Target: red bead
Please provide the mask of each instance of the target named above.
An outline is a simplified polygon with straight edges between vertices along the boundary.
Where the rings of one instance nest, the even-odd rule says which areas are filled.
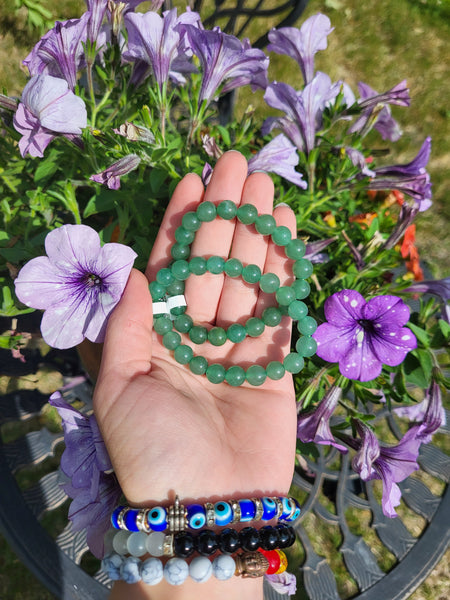
[[[281,562],[281,558],[276,550],[271,550],[267,551],[260,548],[258,551],[266,557],[269,562],[269,566],[266,574],[269,575],[276,573],[280,567]]]

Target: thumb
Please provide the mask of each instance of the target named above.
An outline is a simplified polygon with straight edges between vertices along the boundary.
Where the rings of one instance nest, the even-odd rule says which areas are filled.
[[[152,349],[152,300],[148,288],[148,282],[144,274],[133,268],[122,297],[109,318],[105,339],[98,383],[108,384],[116,388],[113,392],[117,393],[117,385],[125,384],[138,375],[148,373],[151,365]]]

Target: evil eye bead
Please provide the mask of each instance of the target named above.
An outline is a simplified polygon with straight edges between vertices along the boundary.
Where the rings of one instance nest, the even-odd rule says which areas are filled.
[[[262,520],[268,521],[272,519],[276,516],[277,512],[277,505],[274,499],[269,497],[263,497],[262,500],[263,507],[263,511]]]
[[[256,512],[256,508],[254,502],[249,499],[240,499],[239,503],[241,511],[241,515],[240,522],[246,522],[253,521],[255,517]]]
[[[147,516],[147,520],[149,528],[154,531],[162,531],[166,530],[168,526],[167,517],[167,511],[162,507],[155,507],[148,512]]]
[[[133,509],[129,508],[125,513],[123,517],[123,521],[125,528],[129,531],[138,532],[139,530],[137,523],[137,517],[140,509]]]
[[[195,530],[200,529],[206,525],[206,511],[203,505],[198,504],[195,504],[187,506],[187,523],[189,528]]]
[[[282,500],[281,501],[283,509],[281,516],[280,514],[280,519],[283,520],[287,520],[290,516],[292,511],[292,507],[290,501],[290,499],[286,497],[283,497],[278,499]]]
[[[295,520],[300,516],[301,510],[300,506],[296,499],[295,499],[291,497],[287,499],[290,501],[291,509],[291,514],[283,519],[287,522],[291,522]]]
[[[231,506],[228,502],[221,501],[214,504],[214,518],[216,526],[225,526],[231,523],[233,516],[233,512]]]

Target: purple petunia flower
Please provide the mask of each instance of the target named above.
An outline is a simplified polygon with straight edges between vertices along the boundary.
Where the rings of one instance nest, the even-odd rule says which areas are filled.
[[[274,590],[280,594],[285,595],[293,595],[296,593],[297,589],[296,579],[295,575],[286,571],[280,574],[269,575],[265,575],[265,578]]]
[[[297,429],[297,437],[304,443],[312,442],[323,445],[332,445],[343,453],[348,452],[347,448],[336,441],[330,429],[330,419],[337,406],[342,393],[342,388],[333,385],[327,392],[319,404],[311,411],[299,414]]]
[[[37,44],[23,62],[28,68],[31,76],[41,73],[65,79],[72,91],[76,88],[77,74],[84,54],[83,44],[87,38],[87,26],[90,14],[86,11],[80,19],[74,19],[63,22],[56,22],[54,28],[47,33]]]
[[[212,176],[213,170],[213,169],[210,164],[206,162],[203,168],[201,178],[204,185],[205,186],[207,186],[210,182]]]
[[[419,208],[420,212],[427,210],[431,205],[431,188],[430,177],[426,170],[426,166],[429,160],[431,149],[431,138],[427,137],[421,147],[416,157],[409,163],[401,165],[396,165],[374,168],[375,176],[368,184],[368,188],[374,190],[389,190],[396,189],[412,197]]]
[[[375,172],[370,169],[367,165],[366,160],[364,154],[355,148],[349,146],[345,146],[344,150],[346,154],[354,166],[359,167],[362,174],[368,177],[375,177]]]
[[[73,93],[65,80],[46,75],[34,75],[26,85],[22,93],[21,101],[14,116],[14,127],[23,136],[19,141],[19,147],[22,157],[28,153],[34,157],[42,157],[46,146],[58,135],[62,135],[74,141],[82,132],[87,125],[87,114],[84,101]]]
[[[65,402],[60,392],[56,392],[49,398],[49,403],[56,408],[61,418],[64,434],[65,449],[61,458],[61,468],[63,473],[72,480],[63,486],[66,493],[73,500],[70,506],[68,515],[73,524],[74,531],[86,529],[88,546],[95,556],[101,558],[103,551],[103,541],[104,535],[110,526],[110,516],[121,495],[121,489],[114,474],[110,473],[112,466],[94,415],[86,416]]]
[[[262,131],[264,135],[276,128],[280,128],[299,150],[309,154],[315,145],[317,131],[322,127],[322,115],[326,105],[336,97],[339,92],[340,87],[339,83],[332,84],[329,76],[324,73],[318,72],[310,83],[308,83],[302,91],[298,92],[288,84],[276,82],[271,83],[267,88],[264,97],[268,105],[284,112],[286,116],[278,118],[270,117],[264,121]]]
[[[409,319],[409,309],[399,297],[387,295],[375,297],[366,302],[360,293],[353,290],[343,290],[332,295],[325,302],[325,316],[328,322],[321,324],[313,335],[317,343],[317,355],[326,361],[339,363],[339,371],[347,378],[362,381],[368,381],[375,378],[381,373],[382,365],[396,366],[403,362],[407,353],[417,347],[417,341],[412,331],[404,326]]]
[[[397,141],[401,136],[402,132],[397,122],[392,118],[389,104],[397,105],[407,107],[410,105],[410,100],[409,91],[407,87],[406,79],[384,93],[379,94],[368,85],[362,82],[357,83],[360,94],[360,98],[357,103],[362,109],[362,113],[349,129],[348,133],[360,132],[363,136],[373,127],[378,130],[383,139],[387,139],[391,141]]]
[[[304,257],[309,260],[314,264],[324,263],[329,261],[329,257],[327,253],[322,252],[324,249],[337,239],[336,237],[331,237],[333,238],[329,238],[312,242],[307,242]]]
[[[209,103],[216,96],[219,89],[225,82],[220,93],[225,93],[242,86],[250,84],[253,91],[257,88],[265,89],[267,81],[268,58],[262,50],[251,48],[250,44],[247,39],[242,42],[235,36],[224,33],[217,27],[212,30],[204,30],[188,24],[179,28],[186,33],[193,53],[198,57],[201,67],[203,76],[199,99],[199,105],[205,100]]]
[[[195,70],[190,61],[191,53],[188,48],[183,33],[177,26],[186,24],[190,24],[195,29],[200,20],[199,14],[190,11],[183,13],[177,18],[177,8],[165,12],[162,17],[154,11],[149,11],[145,13],[127,13],[124,18],[125,25],[128,33],[128,49],[123,55],[124,59],[138,64],[143,62],[150,66],[154,77],[161,90],[170,78],[174,79],[179,82],[185,82],[181,74]]]
[[[248,162],[248,174],[252,173],[257,170],[275,173],[281,176],[303,189],[306,189],[307,184],[303,179],[302,174],[296,171],[295,168],[299,161],[299,157],[296,148],[285,135],[280,134],[267,144],[255,155],[250,158]]]
[[[401,207],[400,214],[396,224],[389,237],[384,244],[382,248],[390,249],[396,246],[399,241],[403,238],[407,229],[413,222],[419,210],[418,206],[412,206],[404,202]]]
[[[34,308],[45,310],[41,323],[41,331],[44,339],[51,346],[57,348],[69,348],[79,344],[85,337],[94,342],[103,342],[108,317],[120,299],[128,279],[136,254],[132,249],[122,244],[108,243],[101,247],[99,235],[90,227],[83,225],[65,225],[50,232],[45,239],[46,256],[34,258],[24,265],[15,281],[16,295],[21,302]]]
[[[309,83],[314,77],[314,56],[316,52],[327,48],[327,37],[333,30],[329,18],[321,13],[318,13],[306,19],[300,28],[290,27],[286,27],[278,29],[273,29],[268,35],[270,43],[267,47],[268,50],[279,54],[291,56],[300,66],[303,76],[305,84]]]
[[[442,401],[440,386],[434,380],[427,390],[423,401],[415,405],[406,407],[399,407],[394,409],[397,415],[402,417],[406,417],[412,421],[421,423],[416,433],[417,438],[424,443],[430,443],[433,434],[440,428],[444,426],[446,422],[446,416]]]
[[[438,280],[426,280],[414,283],[404,290],[404,292],[417,293],[423,293],[432,294],[438,296],[444,305],[444,317],[449,323],[450,321],[448,311],[449,310],[450,290],[450,277],[449,277]]]
[[[140,157],[135,154],[130,154],[113,163],[100,173],[90,176],[90,180],[106,185],[110,189],[116,190],[120,188],[120,177],[132,171],[138,167],[141,161]]]

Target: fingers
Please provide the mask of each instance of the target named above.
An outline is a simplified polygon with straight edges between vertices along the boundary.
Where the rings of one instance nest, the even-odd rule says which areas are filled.
[[[150,369],[152,350],[152,304],[146,277],[140,272],[133,268],[121,299],[109,318],[105,340],[99,377],[99,384],[110,385],[106,380],[113,380],[116,385],[118,381],[129,381],[139,374],[147,373]],[[115,377],[110,377],[111,373]]]
[[[247,175],[248,167],[245,159],[239,152],[226,152],[218,161],[214,169],[211,180],[206,190],[204,199],[212,202],[217,205],[223,200],[231,200],[238,206],[241,202],[242,192]],[[192,276],[186,282],[186,294],[189,304],[189,314],[198,322],[214,322],[223,287],[224,274],[216,274],[206,273],[200,277]],[[191,248],[191,257],[200,256],[207,258],[211,256],[220,256],[226,259],[229,255],[235,228],[235,219],[228,221],[221,219],[215,219],[214,221],[204,224],[197,233]]]
[[[194,174],[187,174],[180,182],[177,186],[169,203],[163,219],[150,256],[146,271],[146,275],[149,281],[154,281],[157,273],[161,268],[166,267],[171,260],[170,250],[175,241],[174,235],[176,228],[180,226],[183,215],[188,211],[195,211],[199,203],[202,201],[204,190],[203,184],[200,178]]]

